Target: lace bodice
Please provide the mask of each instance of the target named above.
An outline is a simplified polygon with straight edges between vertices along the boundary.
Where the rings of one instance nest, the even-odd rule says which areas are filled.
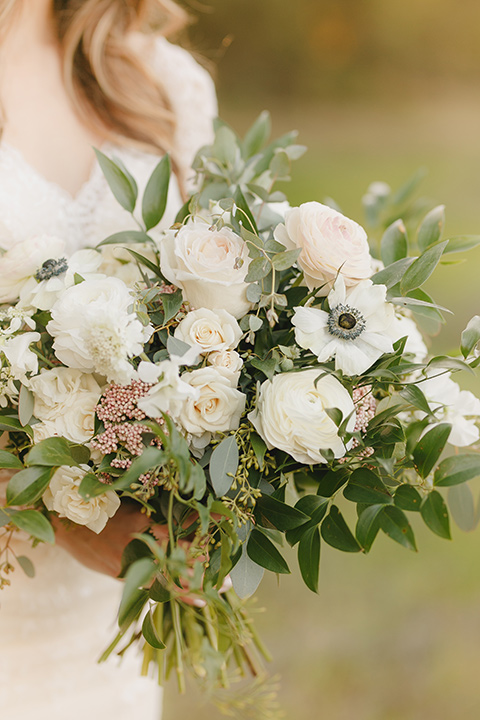
[[[97,163],[94,164],[90,176],[75,196],[53,182],[47,180],[27,162],[16,148],[4,143],[0,147],[0,248],[7,249],[17,242],[35,235],[49,234],[65,238],[69,253],[86,246],[93,246],[110,234],[118,231],[137,227],[127,212],[122,209],[114,198]],[[213,84],[207,72],[197,64],[189,54],[160,38],[156,43],[152,59],[153,67],[160,76],[171,101],[177,120],[176,138],[176,157],[181,173],[188,179],[188,171],[196,150],[211,139],[212,121],[216,114],[216,102]],[[100,149],[107,155],[120,158],[135,178],[141,193],[159,158],[151,154],[106,143]],[[173,177],[164,223],[170,223],[181,205],[179,186]]]
[[[80,565],[60,548],[41,545],[32,550],[28,543],[19,538],[16,551],[31,557],[37,576],[31,581],[18,568],[13,575],[11,587],[0,593],[0,704],[2,717],[18,720],[55,720],[65,717],[75,720],[135,719],[156,720],[160,717],[158,688],[155,683],[139,676],[140,662],[135,656],[125,657],[119,669],[114,661],[98,667],[95,661],[113,637],[121,587],[119,582],[93,572]],[[94,166],[90,177],[75,197],[54,183],[48,181],[24,160],[20,152],[11,146],[0,144],[0,247],[5,249],[33,235],[52,234],[64,238],[70,252],[85,246],[93,246],[113,232],[136,226],[128,214],[116,202],[98,166]],[[211,139],[212,120],[216,113],[215,93],[210,77],[186,52],[160,39],[156,44],[152,62],[166,89],[177,117],[177,159],[181,172],[186,173],[196,150]],[[106,154],[119,157],[136,179],[141,193],[159,157],[145,153],[107,145],[101,148]],[[178,184],[172,182],[164,223],[171,223],[180,203]]]

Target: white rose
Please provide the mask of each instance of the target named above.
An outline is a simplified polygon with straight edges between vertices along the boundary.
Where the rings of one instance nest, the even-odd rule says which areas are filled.
[[[207,362],[214,367],[220,368],[231,373],[236,377],[235,382],[238,382],[238,377],[243,365],[243,361],[239,354],[234,350],[225,350],[221,351],[216,351],[209,354],[207,358]]]
[[[78,488],[84,476],[90,469],[87,465],[83,465],[79,468],[63,466],[59,467],[52,477],[49,486],[43,496],[43,500],[48,510],[56,512],[61,517],[66,517],[76,523],[87,527],[98,534],[103,530],[109,518],[113,517],[120,505],[120,499],[114,491],[108,491],[103,495],[87,501],[78,493]]]
[[[203,307],[188,313],[175,330],[175,337],[197,349],[199,353],[204,353],[223,350],[232,350],[237,346],[242,336],[242,332],[236,319],[226,310],[210,310]]]
[[[16,380],[25,381],[27,373],[36,373],[38,370],[38,358],[36,354],[29,349],[30,344],[40,341],[41,335],[37,332],[27,332],[6,340],[1,347],[1,350],[5,355],[10,365],[12,374]]]
[[[246,396],[232,386],[232,374],[210,366],[182,374],[182,379],[198,391],[197,398],[187,398],[177,419],[184,429],[192,435],[202,436],[206,433],[226,432],[237,429],[245,406]]]
[[[320,450],[332,450],[336,458],[344,456],[346,452],[345,445],[339,436],[337,427],[325,410],[329,408],[336,408],[342,412],[343,418],[350,417],[347,426],[349,432],[353,431],[355,424],[354,404],[348,392],[337,379],[329,375],[325,375],[319,379],[321,373],[320,368],[280,374],[262,384],[256,408],[248,417],[269,448],[277,448],[286,452],[299,462],[307,464],[326,463]]]
[[[16,301],[22,288],[28,280],[32,278],[45,261],[54,258],[62,258],[65,254],[65,242],[57,237],[41,235],[17,243],[0,256],[0,303]]]
[[[248,271],[249,259],[246,243],[230,229],[225,227],[220,230],[210,229],[210,225],[200,219],[189,222],[178,230],[168,230],[159,244],[162,272],[167,279],[182,290],[185,297],[194,308],[204,307],[209,309],[224,308],[236,318],[242,317],[252,307],[246,296],[247,284],[244,279]]]
[[[371,257],[366,232],[361,226],[329,207],[316,202],[308,202],[286,212],[285,223],[277,226],[274,237],[288,249],[300,248],[301,252],[297,263],[303,271],[306,284],[310,289],[319,288],[319,295],[328,294],[338,273],[341,271],[347,286],[352,286],[372,275]]]
[[[34,396],[34,416],[47,425],[42,432],[49,432],[49,436],[55,435],[62,436],[73,442],[80,443],[86,442],[92,438],[94,432],[95,410],[101,395],[102,389],[93,376],[74,369],[62,367],[44,371],[30,380],[30,388]]]
[[[131,308],[133,300],[131,293],[124,283],[116,278],[103,278],[87,280],[66,290],[52,308],[52,320],[48,323],[47,330],[54,338],[53,348],[57,357],[64,365],[82,370],[87,373],[96,372],[105,376],[107,380],[121,384],[128,384],[136,373],[128,358],[140,355],[143,350],[144,344],[152,334],[152,326],[143,327]]]

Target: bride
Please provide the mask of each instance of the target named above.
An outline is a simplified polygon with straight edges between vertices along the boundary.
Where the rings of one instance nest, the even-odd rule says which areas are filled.
[[[164,223],[170,223],[189,182],[188,169],[196,149],[210,140],[211,123],[217,109],[211,77],[183,50],[164,39],[184,24],[183,11],[170,0],[0,0],[0,91],[2,130],[0,146],[0,248],[5,250],[30,236],[55,235],[65,239],[70,253],[83,246],[92,246],[130,221],[114,199],[95,160],[93,146],[121,159],[136,179],[141,190],[161,155],[170,152],[177,173]],[[58,527],[56,546],[31,548],[26,538],[16,540],[15,553],[28,555],[35,563],[36,577],[29,580],[18,567],[11,576],[11,586],[0,591],[0,705],[2,717],[20,720],[105,718],[159,720],[161,712],[159,692],[154,680],[140,677],[140,658],[126,656],[118,667],[114,660],[98,666],[96,661],[115,634],[114,619],[122,585],[107,575],[117,575],[122,550],[132,532],[142,530],[145,518],[126,506],[98,537],[81,526],[70,532]]]

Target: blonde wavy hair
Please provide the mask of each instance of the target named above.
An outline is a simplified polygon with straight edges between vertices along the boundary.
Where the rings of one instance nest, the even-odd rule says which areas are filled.
[[[86,125],[99,134],[118,144],[131,145],[161,154],[168,152],[175,158],[174,138],[175,117],[165,90],[142,58],[148,50],[148,33],[167,36],[178,33],[187,23],[188,15],[172,0],[52,0],[53,13],[63,60],[63,73],[65,85],[72,102]],[[0,0],[0,28],[6,28],[19,6],[18,0]]]

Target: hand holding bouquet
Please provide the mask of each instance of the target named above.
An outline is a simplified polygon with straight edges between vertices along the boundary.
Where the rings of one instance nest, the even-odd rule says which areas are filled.
[[[171,176],[168,156],[159,162],[140,202],[136,184],[127,169],[99,153],[99,160],[117,201],[137,218],[139,229],[110,236],[96,249],[83,250],[66,259],[61,239],[40,237],[0,257],[1,337],[0,428],[9,433],[8,449],[0,451],[0,467],[16,471],[6,489],[6,505],[0,510],[6,573],[12,539],[20,529],[40,541],[54,542],[53,524],[70,522],[101,534],[134,502],[143,513],[137,533],[123,555],[124,594],[119,612],[119,634],[105,654],[141,643],[144,654],[143,670],[156,661],[161,677],[175,667],[181,689],[185,664],[201,680],[225,685],[228,663],[259,673],[259,655],[266,655],[242,601],[257,589],[264,572],[290,573],[281,548],[285,542],[298,548],[298,562],[306,586],[317,591],[321,542],[346,552],[367,553],[380,530],[412,551],[417,545],[407,512],[420,513],[427,526],[440,537],[450,538],[448,509],[440,489],[460,485],[480,474],[480,454],[466,449],[479,441],[480,400],[459,388],[450,374],[477,367],[480,318],[474,317],[461,336],[461,357],[430,357],[416,324],[436,332],[445,311],[421,288],[445,254],[479,244],[480,237],[442,239],[443,207],[434,208],[421,221],[413,244],[400,217],[411,186],[394,196],[384,184],[374,183],[365,199],[369,217],[381,232],[378,246],[370,246],[365,229],[333,208],[313,201],[291,208],[275,184],[288,179],[291,163],[304,152],[292,133],[268,145],[268,117],[262,114],[243,140],[219,121],[213,145],[200,149],[194,164],[199,190],[183,207],[171,228],[160,230]],[[358,519],[353,527],[344,506],[354,502]]]

